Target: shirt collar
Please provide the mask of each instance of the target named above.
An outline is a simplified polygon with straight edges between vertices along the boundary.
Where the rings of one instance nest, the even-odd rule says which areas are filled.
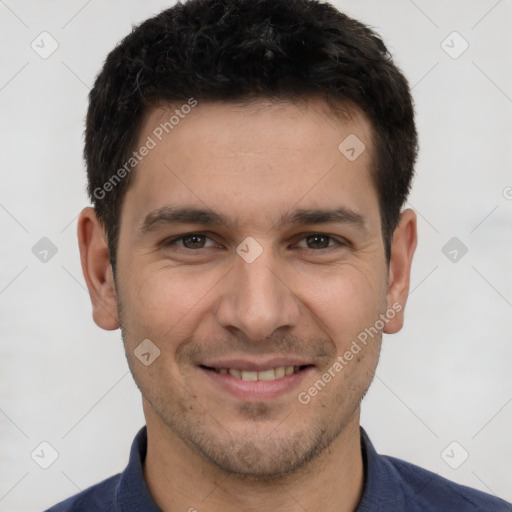
[[[128,466],[122,473],[116,489],[113,507],[113,510],[117,512],[125,511],[142,512],[161,512],[153,500],[150,494],[144,478],[143,467],[147,451],[147,430],[145,425],[137,434],[132,444]]]
[[[398,488],[396,474],[392,466],[385,457],[377,453],[364,429],[360,426],[361,440],[361,446],[364,466],[365,480],[362,496],[356,512],[377,512],[387,510],[403,510],[403,495],[397,492]]]

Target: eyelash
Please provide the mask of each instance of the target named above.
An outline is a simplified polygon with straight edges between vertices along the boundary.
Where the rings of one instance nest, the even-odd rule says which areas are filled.
[[[311,232],[303,235],[300,241],[305,240],[310,237],[315,236],[325,237],[336,243],[338,247],[351,247],[351,244],[347,240],[338,238],[321,232]],[[206,233],[198,232],[193,232],[181,235],[163,241],[162,244],[165,247],[173,246],[176,242],[195,235],[200,236],[213,241]],[[329,245],[328,247],[319,249],[307,248],[299,248],[317,252],[331,250],[337,247],[334,245]],[[181,246],[180,249],[184,249],[186,251],[199,251],[210,247],[204,247],[196,249],[192,249]]]

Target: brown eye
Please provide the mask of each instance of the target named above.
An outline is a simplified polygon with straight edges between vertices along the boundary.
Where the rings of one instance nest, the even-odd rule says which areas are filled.
[[[204,247],[206,237],[204,235],[196,234],[193,234],[182,237],[183,246],[190,249],[199,249]]]
[[[301,248],[311,249],[315,250],[320,249],[327,249],[336,245],[343,245],[343,244],[333,239],[333,237],[320,233],[313,233],[306,236],[296,245]]]
[[[306,238],[308,244],[310,244],[310,248],[319,249],[328,248],[329,244],[330,237],[329,237],[325,235],[317,234],[313,234],[315,235],[311,235]]]
[[[164,241],[163,244],[164,247],[169,247],[176,246],[179,248],[183,248],[193,250],[197,250],[206,248],[216,246],[216,245],[209,237],[204,234],[200,233],[191,233],[183,235]]]

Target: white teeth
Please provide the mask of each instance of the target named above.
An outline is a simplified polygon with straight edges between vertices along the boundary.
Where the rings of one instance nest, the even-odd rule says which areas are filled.
[[[258,372],[258,376],[257,374],[258,380],[260,380],[265,381],[274,380],[275,376],[275,371],[274,369],[271,369],[267,370]]]
[[[286,371],[285,367],[278,367],[273,370],[274,372],[274,377],[277,378],[281,378],[285,376]]]
[[[216,372],[225,375],[229,374],[232,376],[245,381],[269,381],[287,376],[292,374],[300,369],[300,366],[283,366],[258,372],[256,371],[248,371],[242,370],[221,368],[219,369],[215,369]]]
[[[254,371],[241,371],[241,376],[242,380],[247,381],[257,381],[258,379],[258,372]]]

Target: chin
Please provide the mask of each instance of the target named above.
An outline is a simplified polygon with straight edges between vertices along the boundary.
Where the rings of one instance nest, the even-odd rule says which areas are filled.
[[[256,425],[244,431],[228,437],[225,431],[222,436],[191,430],[187,431],[188,442],[201,457],[223,472],[244,480],[249,480],[265,482],[271,480],[282,479],[303,469],[308,463],[319,455],[332,441],[335,436],[327,437],[326,433],[309,427],[304,430],[279,435],[266,431],[258,436],[258,426]]]

